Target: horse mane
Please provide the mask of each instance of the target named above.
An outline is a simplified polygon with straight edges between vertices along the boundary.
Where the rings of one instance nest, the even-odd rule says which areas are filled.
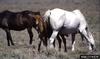
[[[40,12],[38,10],[37,12],[33,12],[35,16],[36,15],[40,15]]]
[[[40,32],[44,32],[46,27],[46,26],[45,22],[41,19],[40,18],[39,23]]]

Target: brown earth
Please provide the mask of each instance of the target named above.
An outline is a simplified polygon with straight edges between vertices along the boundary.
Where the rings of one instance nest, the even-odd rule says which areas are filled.
[[[26,10],[39,11],[40,11],[42,15],[43,15],[46,10],[54,8],[60,8],[71,11],[76,9],[80,9],[86,18],[87,21],[91,29],[90,29],[94,37],[96,44],[96,51],[95,51],[91,53],[89,52],[88,47],[85,41],[84,43],[83,43],[79,35],[80,34],[76,35],[76,39],[75,50],[73,53],[71,50],[71,39],[70,37],[66,38],[67,44],[67,46],[68,52],[64,52],[64,48],[62,43],[62,50],[60,51],[58,51],[58,43],[56,40],[56,45],[55,49],[51,50],[47,49],[42,45],[40,54],[37,50],[38,45],[39,41],[38,35],[36,30],[33,28],[34,37],[32,38],[35,40],[32,45],[29,45],[29,38],[28,34],[26,30],[20,31],[11,31],[11,33],[13,40],[15,44],[15,46],[7,46],[6,33],[1,28],[0,31],[0,59],[79,59],[80,55],[89,54],[100,55],[100,36],[99,38],[100,34],[100,1],[98,0],[0,0],[0,11],[2,12],[4,10],[18,11]]]

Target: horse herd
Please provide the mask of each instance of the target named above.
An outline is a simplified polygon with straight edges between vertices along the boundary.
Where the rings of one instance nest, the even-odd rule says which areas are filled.
[[[83,15],[80,11],[81,10],[67,11],[59,8],[55,8],[51,10],[47,10],[43,16],[39,13],[41,12],[34,12],[27,10],[19,12],[13,12],[6,10],[0,13],[0,28],[1,28],[5,31],[7,36],[7,40],[8,46],[13,45],[14,45],[14,43],[11,36],[10,31],[11,30],[21,31],[22,30],[27,29],[27,30],[29,34],[30,39],[29,44],[32,44],[33,33],[32,32],[32,28],[35,28],[37,31],[39,35],[40,41],[38,45],[38,51],[40,51],[41,43],[42,43],[47,47],[48,44],[50,48],[53,48],[55,45],[55,39],[56,37],[59,43],[59,51],[61,47],[61,41],[63,41],[64,45],[64,50],[67,51],[66,44],[66,40],[65,36],[69,37],[67,36],[71,35],[72,37],[72,51],[74,51],[75,37],[75,36],[78,32],[81,36],[82,40],[86,39],[87,43],[88,41],[89,46],[89,50],[93,50],[95,46],[95,43],[92,35],[90,31],[89,32],[89,28],[84,16]],[[48,42],[49,39],[49,44]]]

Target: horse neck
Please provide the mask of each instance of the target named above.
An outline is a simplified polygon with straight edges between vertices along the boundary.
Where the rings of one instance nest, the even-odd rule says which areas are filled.
[[[44,25],[42,24],[44,24],[42,20],[39,20],[39,26],[38,24],[39,30],[39,32],[43,32],[44,30]]]
[[[39,28],[40,26],[40,31],[42,32],[46,32],[47,31],[47,27],[48,25],[46,21],[45,23],[42,19],[39,23],[40,24]]]

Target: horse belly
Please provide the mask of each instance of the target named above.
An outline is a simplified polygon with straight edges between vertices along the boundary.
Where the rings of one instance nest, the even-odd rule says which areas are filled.
[[[66,16],[66,20],[64,22],[63,28],[64,27],[68,30],[77,29],[79,27],[80,23],[79,19],[75,16],[77,15],[71,14],[67,15]]]
[[[9,26],[10,31],[11,30],[15,30],[18,31],[23,30],[27,27],[23,26]]]
[[[62,28],[60,31],[61,34],[67,34],[76,33],[78,30],[75,28]]]

